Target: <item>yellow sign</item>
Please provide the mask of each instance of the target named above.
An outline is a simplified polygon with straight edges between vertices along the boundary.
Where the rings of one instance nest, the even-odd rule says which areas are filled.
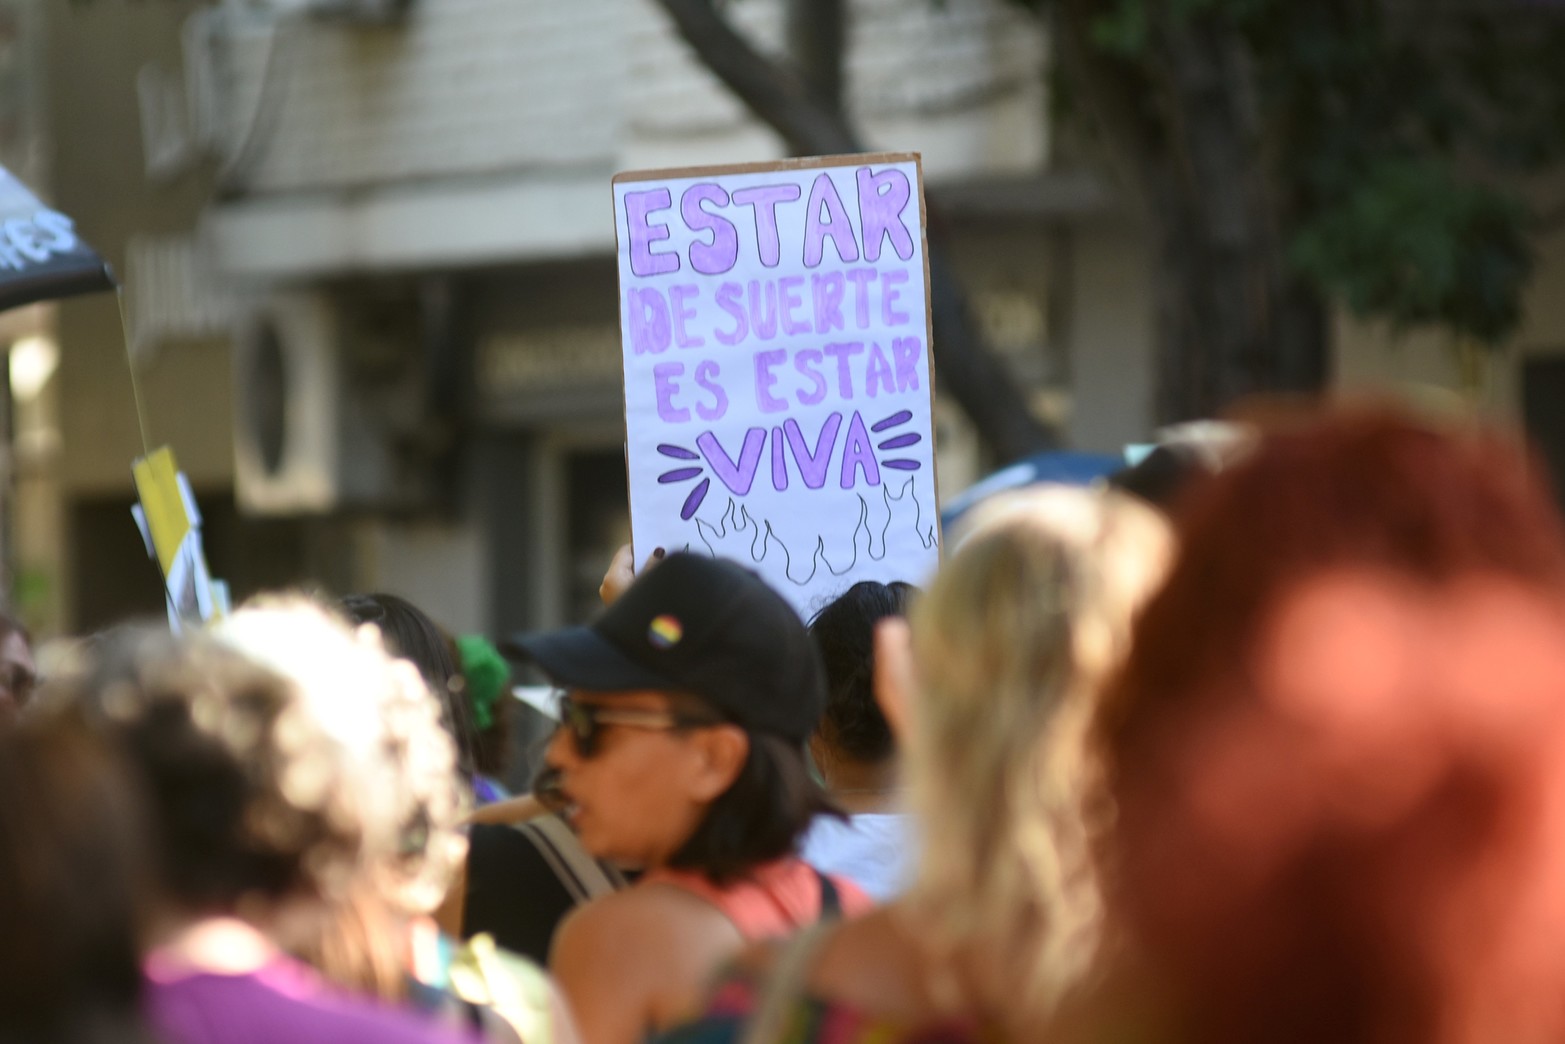
[[[134,480],[160,566],[166,578],[171,573],[182,543],[193,526],[180,485],[177,466],[171,449],[164,446],[132,464]]]
[[[179,472],[172,451],[165,446],[133,462],[133,475],[140,503],[131,509],[151,555],[156,558],[164,578],[171,627],[177,632],[187,623],[195,624],[227,615],[229,598],[227,584],[210,576],[201,541],[202,519],[187,478]]]

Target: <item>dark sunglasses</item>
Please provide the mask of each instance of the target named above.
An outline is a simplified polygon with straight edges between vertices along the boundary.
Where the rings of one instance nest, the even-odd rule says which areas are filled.
[[[558,700],[560,726],[569,733],[579,758],[591,758],[598,753],[600,739],[605,726],[617,726],[649,730],[666,731],[713,726],[722,723],[716,718],[636,708],[618,708],[595,703],[580,703],[563,694]]]

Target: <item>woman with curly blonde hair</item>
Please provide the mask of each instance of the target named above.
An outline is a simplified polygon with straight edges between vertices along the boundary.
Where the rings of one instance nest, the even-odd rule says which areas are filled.
[[[889,719],[906,738],[906,771],[912,809],[924,841],[912,888],[903,898],[850,924],[808,934],[783,951],[753,951],[720,990],[703,1020],[667,1036],[669,1042],[743,1041],[776,1044],[1033,1039],[1060,999],[1094,965],[1102,908],[1092,854],[1102,782],[1088,734],[1105,680],[1125,656],[1132,616],[1162,578],[1172,539],[1158,515],[1125,496],[1061,488],[1042,488],[996,497],[976,512],[956,551],[905,623],[889,620],[877,632],[877,684]]]
[[[343,738],[350,720],[322,721],[293,681],[209,634],[175,637],[149,630],[125,630],[100,637],[76,671],[55,678],[41,695],[40,714],[74,712],[90,723],[122,760],[148,800],[153,868],[144,1008],[156,1035],[177,1044],[243,1044],[265,1040],[434,1042],[459,1039],[419,1020],[330,990],[286,951],[316,933],[333,905],[396,839],[372,806],[359,760]],[[373,732],[353,744],[360,753],[380,746]],[[358,660],[360,668],[377,663],[368,649]],[[392,878],[402,884],[402,868],[386,862]],[[373,716],[361,713],[353,724],[369,724]],[[377,679],[370,673],[359,683],[366,688]],[[379,701],[361,695],[366,710]]]
[[[128,631],[102,638],[78,671],[52,685],[47,702],[77,708],[121,751],[150,796],[157,869],[152,947],[146,961],[147,1013],[159,1035],[175,1044],[243,1044],[273,1040],[426,1042],[470,1039],[464,1034],[340,989],[343,967],[406,978],[410,924],[437,905],[466,847],[457,826],[467,807],[452,742],[440,723],[440,708],[414,666],[388,655],[373,629],[356,629],[305,598],[286,598],[249,605],[205,633],[175,639],[164,633]],[[351,953],[343,953],[345,911],[379,930]],[[334,986],[294,958],[302,954],[338,981]],[[535,971],[540,1011],[548,1013],[547,982]]]
[[[367,827],[364,857],[348,886],[331,902],[326,922],[292,948],[335,985],[388,1002],[411,1007],[477,1031],[496,1044],[562,1044],[575,1037],[563,1008],[542,969],[479,938],[462,947],[442,937],[430,916],[445,897],[467,848],[456,828],[469,803],[468,774],[440,697],[427,660],[396,655],[402,650],[378,624],[350,624],[325,607],[296,596],[271,596],[253,601],[216,627],[218,638],[295,681],[307,709],[339,743],[339,760],[360,805],[360,821]]]

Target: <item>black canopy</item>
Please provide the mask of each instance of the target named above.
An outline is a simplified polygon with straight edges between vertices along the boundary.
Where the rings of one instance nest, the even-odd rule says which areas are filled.
[[[22,182],[0,167],[0,311],[39,301],[116,288],[117,284],[106,262],[77,235],[70,217],[44,206]]]

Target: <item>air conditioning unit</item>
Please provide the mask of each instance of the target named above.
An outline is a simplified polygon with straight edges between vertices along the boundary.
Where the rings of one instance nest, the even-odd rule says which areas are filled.
[[[254,515],[284,516],[359,510],[416,511],[433,507],[441,490],[426,433],[425,363],[416,308],[411,302],[396,304],[356,302],[325,291],[274,293],[248,317],[234,344],[236,497],[241,511]]]

